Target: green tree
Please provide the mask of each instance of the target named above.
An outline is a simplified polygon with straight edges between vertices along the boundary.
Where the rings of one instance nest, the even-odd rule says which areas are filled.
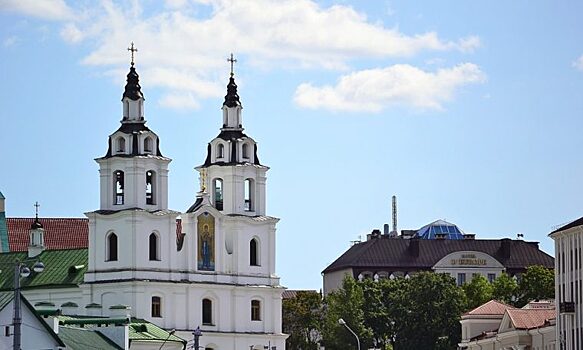
[[[522,276],[518,285],[518,295],[517,306],[521,307],[534,300],[553,299],[554,297],[554,271],[539,265],[534,265],[528,267]]]
[[[459,321],[466,304],[466,298],[462,289],[457,286],[455,281],[450,275],[428,272],[422,272],[414,275],[406,285],[405,313],[399,316],[396,322],[395,349],[430,349],[443,348],[455,349],[461,337],[461,327]]]
[[[491,300],[493,295],[493,287],[484,276],[480,274],[473,277],[471,281],[462,285],[462,289],[464,290],[467,300],[467,310],[473,309]]]
[[[515,279],[511,277],[506,273],[502,273],[493,281],[492,286],[493,287],[492,298],[507,304],[512,304],[516,300],[516,296],[518,291],[518,285]]]
[[[327,350],[344,350],[350,347],[356,348],[356,339],[344,326],[339,324],[339,319],[342,318],[346,323],[358,336],[360,340],[362,350],[372,346],[372,339],[373,333],[371,329],[365,326],[364,319],[364,297],[363,288],[351,276],[346,276],[343,282],[342,288],[328,294],[324,300],[325,306],[325,312],[322,330],[323,334],[324,344]]]
[[[299,291],[295,298],[284,299],[282,304],[282,324],[283,331],[289,335],[286,341],[286,349],[295,350],[318,350],[318,343],[321,331],[322,313],[322,299],[320,293],[309,291]]]

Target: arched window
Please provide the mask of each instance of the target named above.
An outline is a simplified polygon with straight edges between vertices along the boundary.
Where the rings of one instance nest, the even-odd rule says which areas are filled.
[[[223,158],[224,156],[224,145],[219,143],[217,146],[216,157],[219,158]]]
[[[218,178],[220,179],[215,179],[213,182],[213,189],[214,193],[213,197],[214,201],[214,205],[217,210],[223,210],[223,183],[222,179]]]
[[[212,301],[206,298],[202,300],[202,321],[203,325],[211,325],[213,324],[212,315]]]
[[[155,172],[151,171],[147,171],[146,174],[146,204],[152,205],[155,204]]]
[[[246,179],[244,183],[244,209],[247,211],[252,211],[253,209],[254,184],[252,179]]]
[[[114,194],[115,199],[114,202],[115,205],[123,205],[124,203],[124,172],[119,170],[114,173],[114,179],[115,183]]]
[[[242,157],[245,159],[249,159],[249,145],[246,143],[242,145]]]
[[[144,152],[148,153],[152,152],[152,138],[148,136],[144,140]]]
[[[158,237],[155,233],[151,233],[149,237],[149,260],[152,261],[158,261],[160,260],[159,255],[159,246]]]
[[[250,249],[250,265],[253,266],[259,266],[259,244],[257,238],[252,238],[249,245]]]
[[[252,300],[251,303],[251,320],[254,321],[260,321],[261,319],[261,302],[258,300]]]
[[[107,236],[106,241],[106,261],[117,261],[118,259],[118,239],[116,234],[112,232]]]
[[[154,317],[162,317],[161,310],[161,297],[157,296],[153,296],[151,299],[151,316]]]
[[[125,139],[122,137],[118,137],[117,140],[117,152],[125,152]]]

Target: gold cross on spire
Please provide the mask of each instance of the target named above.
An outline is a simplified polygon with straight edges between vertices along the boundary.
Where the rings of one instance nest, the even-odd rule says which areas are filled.
[[[40,204],[38,202],[39,201],[35,202],[34,206],[36,211],[36,216],[38,219],[38,215]]]
[[[134,47],[134,43],[132,40],[131,45],[131,46],[126,50],[131,51],[131,65],[134,66],[134,53],[138,51],[138,49]]]
[[[227,59],[228,63],[229,61],[231,66],[230,76],[233,77],[234,75],[234,63],[238,61],[235,59],[234,58],[233,53],[231,53],[230,56],[231,57]]]

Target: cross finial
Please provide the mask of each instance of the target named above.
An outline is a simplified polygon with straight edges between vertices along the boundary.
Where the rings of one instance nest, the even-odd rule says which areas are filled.
[[[233,53],[231,53],[230,56],[231,57],[227,59],[228,63],[229,61],[231,66],[230,76],[233,77],[234,75],[234,63],[238,61],[235,59],[234,58]]]
[[[38,220],[38,215],[40,204],[37,202],[39,201],[35,202],[34,206],[36,211],[36,217]]]
[[[132,40],[131,45],[131,46],[126,50],[131,51],[131,66],[134,66],[134,53],[138,51],[138,49],[134,47],[134,43]]]

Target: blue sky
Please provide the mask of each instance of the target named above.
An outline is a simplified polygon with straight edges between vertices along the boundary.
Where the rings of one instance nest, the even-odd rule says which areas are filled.
[[[514,237],[522,232],[527,240],[540,241],[542,249],[553,254],[553,243],[546,235],[558,225],[583,216],[582,156],[583,140],[583,34],[581,2],[502,1],[323,1],[213,0],[132,1],[0,0],[0,189],[7,198],[7,217],[33,216],[35,200],[41,203],[41,217],[77,217],[98,208],[98,165],[92,160],[106,154],[107,136],[118,128],[121,117],[121,97],[130,59],[126,47],[134,40],[139,51],[135,62],[145,96],[148,125],[160,135],[162,153],[171,158],[169,204],[172,209],[184,211],[194,201],[199,179],[193,168],[204,161],[207,143],[218,134],[229,68],[226,59],[232,51],[238,60],[235,68],[246,132],[258,142],[260,160],[269,167],[267,213],[281,218],[277,233],[277,271],[288,288],[321,288],[321,271],[349,247],[349,242],[390,221],[390,197],[398,195],[399,229],[415,229],[437,219],[446,219],[480,238]]]

